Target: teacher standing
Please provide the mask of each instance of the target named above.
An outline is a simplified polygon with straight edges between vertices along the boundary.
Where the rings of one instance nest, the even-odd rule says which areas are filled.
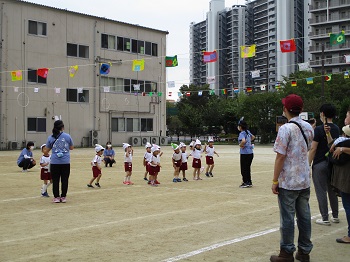
[[[54,197],[53,202],[56,203],[66,203],[66,196],[68,189],[68,183],[70,172],[70,150],[74,150],[73,141],[69,134],[64,132],[64,124],[62,120],[58,120],[54,122],[54,126],[52,131],[52,135],[48,137],[45,149],[45,153],[49,153],[51,149],[52,150],[50,166],[53,184],[53,193]],[[59,190],[60,180],[61,182],[61,196]]]

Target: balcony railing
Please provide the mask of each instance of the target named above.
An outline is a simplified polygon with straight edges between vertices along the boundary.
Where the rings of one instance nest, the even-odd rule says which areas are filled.
[[[344,56],[340,57],[330,58],[327,59],[327,57],[324,62],[325,62],[324,65],[327,66],[343,64],[346,64],[346,61]],[[322,65],[322,61],[321,60],[317,60],[315,61],[310,61],[310,66],[320,66]]]
[[[346,43],[338,45],[329,46],[331,45],[327,44],[325,47],[325,52],[330,51],[334,51],[342,49],[341,50],[343,51],[345,49],[350,49],[350,43],[348,42],[346,42]],[[316,46],[311,46],[309,50],[309,51],[313,52],[318,51],[322,51],[322,46],[320,45]]]

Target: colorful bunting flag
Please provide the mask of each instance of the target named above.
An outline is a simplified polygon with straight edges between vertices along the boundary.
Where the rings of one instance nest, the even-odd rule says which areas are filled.
[[[188,97],[192,94],[190,92],[186,92],[186,96]]]
[[[110,92],[110,86],[105,86],[103,87],[104,93],[106,93]]]
[[[59,88],[55,87],[55,92],[56,94],[60,94],[61,88]]]
[[[222,94],[226,95],[227,94],[227,90],[226,89],[222,89]]]
[[[349,79],[349,71],[345,71],[344,74],[344,79]]]
[[[332,77],[332,74],[327,74],[325,77],[325,81],[328,81],[326,82],[331,81]]]
[[[295,52],[296,50],[296,46],[295,41],[294,39],[290,39],[288,40],[281,40],[280,43],[280,48],[282,53],[289,52]]]
[[[310,77],[306,78],[307,85],[308,84],[313,84],[313,77]]]
[[[345,59],[345,62],[348,64],[350,64],[350,55],[344,55]]]
[[[78,70],[79,66],[78,68],[78,65],[73,65],[75,66],[70,66],[69,70],[69,74],[71,78],[73,78]]]
[[[201,89],[199,92],[198,90],[198,96],[202,96],[203,91],[202,93]]]
[[[208,76],[207,79],[207,83],[210,84],[214,84],[215,82],[215,76]]]
[[[281,86],[280,82],[276,82],[275,84],[275,88],[278,89],[282,88],[281,87]]]
[[[11,75],[12,81],[21,81],[22,79],[22,72],[21,70],[17,70],[15,71],[11,71]]]
[[[261,84],[260,86],[260,90],[263,91],[267,90],[266,89],[266,85],[265,84]]]
[[[100,69],[100,73],[101,75],[105,75],[109,74],[110,70],[110,64],[102,63]]]
[[[17,92],[19,91],[19,87],[14,87],[14,92],[18,93]]]
[[[216,62],[218,57],[217,54],[216,50],[215,50],[211,52],[203,52],[203,62],[206,63],[212,62]]]
[[[182,97],[184,95],[180,92],[178,92],[178,97]]]
[[[149,92],[149,95],[150,97],[153,96],[153,92]]]
[[[162,92],[158,92],[157,94],[159,98],[160,97],[162,96]]]
[[[133,87],[135,91],[140,91],[140,84],[133,84]]]
[[[37,87],[34,88],[34,93],[38,93],[39,92],[39,88]]]
[[[178,64],[177,55],[176,55],[172,57],[171,56],[167,56],[165,57],[165,61],[166,67],[174,67],[178,66]]]
[[[175,81],[168,81],[168,88],[174,88],[175,86]]]
[[[291,85],[292,87],[296,87],[297,85],[297,81],[291,81]]]
[[[211,89],[209,91],[209,95],[215,95],[215,90]]]
[[[334,45],[342,44],[346,42],[344,31],[343,31],[338,34],[330,34],[330,44],[331,46]]]
[[[309,71],[311,69],[309,65],[309,62],[305,62],[303,63],[298,63],[299,71]]]
[[[248,93],[252,92],[252,87],[247,87],[246,90]]]
[[[83,88],[78,88],[78,93],[81,94],[83,93]]]
[[[239,88],[238,87],[234,87],[233,91],[234,89],[234,93],[239,93]]]
[[[144,70],[144,59],[140,59],[142,60],[133,60],[132,69],[132,71],[137,71],[135,72],[142,71]]]
[[[37,70],[37,75],[43,78],[47,78],[49,69],[47,68],[40,68],[38,69]]]
[[[254,70],[256,71],[251,71],[252,78],[259,78],[260,76],[260,70]]]
[[[256,52],[256,45],[254,44],[250,46],[240,46],[241,50],[241,58],[247,58],[254,57]]]
[[[142,96],[146,96],[146,93],[144,92],[142,92]]]

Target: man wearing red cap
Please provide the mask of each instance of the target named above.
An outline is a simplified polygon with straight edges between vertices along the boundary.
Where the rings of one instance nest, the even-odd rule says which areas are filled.
[[[297,225],[299,230],[298,245],[298,251],[296,255],[296,259],[305,262],[310,261],[309,254],[313,247],[311,240],[311,216],[309,204],[310,192],[310,171],[308,163],[308,152],[311,146],[314,134],[312,126],[307,122],[300,119],[299,115],[302,111],[303,107],[303,102],[302,97],[292,94],[282,99],[284,116],[288,119],[289,122],[280,127],[277,136],[274,146],[274,150],[277,154],[275,159],[274,174],[272,182],[272,192],[278,195],[278,199],[280,210],[280,218],[281,224],[280,229],[281,235],[280,248],[280,252],[278,256],[271,256],[270,261],[275,262],[285,262],[294,261],[293,253],[296,249],[294,243],[294,217],[297,216]]]

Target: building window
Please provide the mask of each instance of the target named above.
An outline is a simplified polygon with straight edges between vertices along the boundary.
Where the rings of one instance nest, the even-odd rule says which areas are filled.
[[[85,58],[89,58],[89,46],[75,44],[69,43],[67,43],[67,56],[76,57]]]
[[[138,49],[137,44],[138,46],[138,40],[133,39],[131,40],[132,42],[132,53],[137,53]]]
[[[33,35],[46,36],[47,34],[47,29],[46,31],[47,25],[48,24],[41,22],[40,22],[29,20],[28,27],[28,33]]]
[[[131,86],[130,79],[124,79],[124,92],[126,92],[130,93],[131,89]]]
[[[75,102],[88,103],[89,101],[89,90],[82,90],[82,92],[81,93],[77,92],[80,90],[76,89],[67,89],[66,98],[67,102]]]
[[[130,39],[128,38],[124,38],[124,51],[126,51],[130,52],[131,49],[129,48],[131,48]]]
[[[38,117],[39,118],[28,118],[27,121],[27,131],[42,132],[46,132],[46,118],[42,118]]]
[[[125,131],[125,119],[123,118],[112,118],[111,122],[111,126],[112,132],[121,132]]]
[[[156,43],[152,43],[152,56],[158,56],[158,45]]]
[[[115,39],[116,37],[112,35],[102,34],[101,35],[101,47],[104,48],[110,49],[114,49],[116,48],[115,46],[116,42],[115,44]]]
[[[145,54],[145,50],[144,43],[146,42],[142,41],[139,40],[138,43],[138,53],[141,54]]]
[[[141,131],[147,132],[148,131],[153,131],[153,120],[151,117],[150,119],[146,118],[142,118],[141,121]]]
[[[117,37],[117,50],[120,51],[124,51],[124,38],[122,37]]]
[[[28,82],[33,83],[37,83],[46,84],[47,82],[47,78],[43,78],[43,77],[37,75],[37,70],[33,69],[28,69]]]
[[[148,55],[152,55],[152,43],[150,42],[145,42],[145,54]]]

